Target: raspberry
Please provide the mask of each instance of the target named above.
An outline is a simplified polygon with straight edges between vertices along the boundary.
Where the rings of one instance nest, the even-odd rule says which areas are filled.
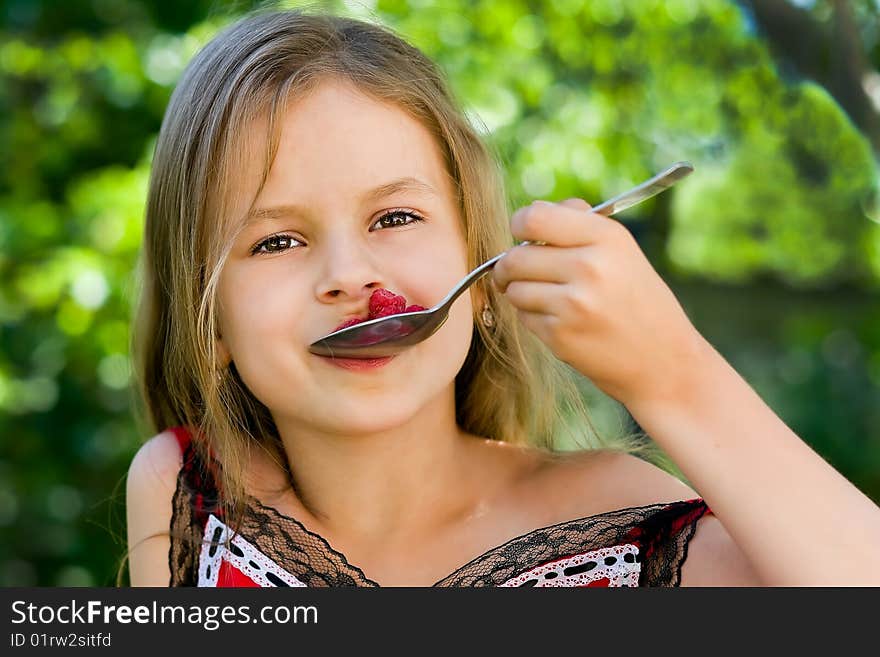
[[[369,313],[367,317],[363,318],[352,318],[347,320],[335,329],[335,332],[366,321],[406,312],[415,312],[427,309],[419,305],[406,305],[406,301],[404,297],[393,293],[386,289],[378,289],[373,292],[369,301]]]
[[[378,289],[373,292],[369,301],[369,315],[368,319],[373,319],[403,312],[406,306],[406,301],[404,297],[395,294],[385,289]]]

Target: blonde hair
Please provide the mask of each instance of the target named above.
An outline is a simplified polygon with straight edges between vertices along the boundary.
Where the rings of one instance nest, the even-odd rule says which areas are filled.
[[[440,145],[448,172],[455,184],[471,269],[512,245],[507,204],[498,164],[459,108],[434,62],[386,28],[353,19],[294,10],[253,13],[219,34],[192,60],[170,100],[156,145],[150,181],[142,259],[142,294],[135,327],[135,357],[140,389],[153,431],[182,424],[191,428],[198,448],[222,462],[221,485],[227,503],[235,503],[238,512],[245,497],[242,474],[247,450],[255,446],[266,449],[278,464],[287,468],[282,446],[269,410],[249,392],[231,366],[227,377],[219,372],[215,343],[218,328],[215,293],[236,219],[230,216],[235,198],[236,167],[245,149],[245,136],[259,118],[268,127],[262,179],[264,183],[278,143],[278,118],[288,101],[330,77],[345,80],[370,97],[402,108],[428,129]],[[515,311],[484,278],[477,285],[477,297],[486,301],[497,319],[491,330],[477,320],[480,309],[474,308],[474,334],[469,354],[455,381],[456,419],[462,430],[481,436],[553,450],[561,443],[587,448],[614,447],[632,451],[645,448],[623,436],[601,439],[592,422],[574,372],[519,322]]]

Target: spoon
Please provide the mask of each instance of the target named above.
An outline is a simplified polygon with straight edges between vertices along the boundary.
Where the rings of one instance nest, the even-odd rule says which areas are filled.
[[[503,252],[477,267],[464,278],[437,304],[430,309],[386,316],[367,321],[331,333],[309,345],[309,352],[323,356],[367,359],[391,356],[428,338],[440,328],[446,320],[452,303],[467,289],[489,271],[507,252]],[[692,172],[693,168],[689,162],[677,162],[664,171],[633,188],[593,208],[591,212],[608,216],[631,207],[665,190]],[[545,243],[523,241],[522,245]]]

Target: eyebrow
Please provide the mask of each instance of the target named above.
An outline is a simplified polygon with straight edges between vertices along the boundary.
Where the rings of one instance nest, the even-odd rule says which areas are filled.
[[[400,192],[414,192],[426,195],[439,196],[438,192],[429,184],[415,177],[404,177],[381,185],[363,194],[361,201],[365,203],[374,202]],[[302,207],[294,204],[283,205],[265,208],[254,208],[248,213],[247,225],[259,222],[291,216],[301,216],[306,214]]]

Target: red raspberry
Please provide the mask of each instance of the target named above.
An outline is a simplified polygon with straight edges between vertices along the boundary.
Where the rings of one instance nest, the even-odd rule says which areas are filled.
[[[333,330],[338,331],[372,319],[408,312],[415,312],[427,309],[419,305],[413,305],[407,306],[405,298],[403,296],[395,294],[386,289],[378,289],[373,292],[369,301],[369,315],[365,318],[350,318]]]
[[[378,289],[373,292],[369,301],[369,315],[368,319],[373,319],[403,312],[406,306],[406,301],[404,297],[395,294],[385,289]]]

